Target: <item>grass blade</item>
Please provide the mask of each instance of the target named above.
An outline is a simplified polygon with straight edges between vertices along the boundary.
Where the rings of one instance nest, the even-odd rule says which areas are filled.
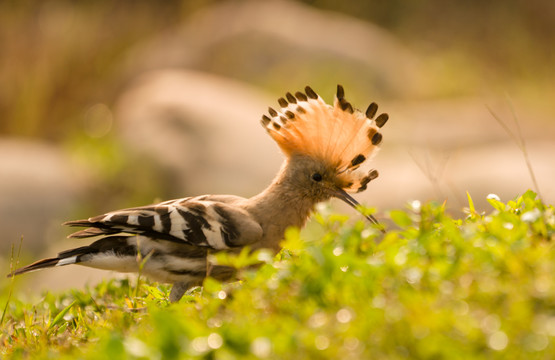
[[[55,326],[60,323],[63,319],[63,318],[72,307],[76,304],[77,300],[74,300],[74,301],[58,313],[51,323],[50,324],[48,328],[48,330],[50,330]]]
[[[18,249],[17,256],[15,260],[15,267],[14,264],[14,248],[13,243],[11,248],[10,267],[10,273],[14,274],[13,273],[13,271],[18,267],[21,249],[22,248],[23,236],[22,236],[20,240],[19,248]],[[2,315],[0,319],[0,327],[3,323],[11,298],[13,291],[14,284],[14,280],[15,276],[13,275],[12,274],[10,281],[10,286],[7,300],[3,310]]]
[[[515,124],[517,131],[516,135],[499,116],[488,106],[486,106],[488,110],[492,116],[502,127],[513,140],[516,144],[523,154],[527,168],[531,178],[534,187],[540,199],[543,199],[537,182],[536,177],[531,164],[526,145],[525,140],[520,127],[519,120],[511,100],[507,95],[507,101],[512,113]]]

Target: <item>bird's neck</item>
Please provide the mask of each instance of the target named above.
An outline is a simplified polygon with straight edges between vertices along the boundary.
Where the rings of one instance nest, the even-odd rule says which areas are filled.
[[[261,225],[264,231],[264,247],[279,249],[279,243],[283,238],[285,230],[291,226],[303,227],[318,200],[311,198],[304,193],[302,189],[295,185],[293,167],[290,160],[286,160],[271,185],[257,195],[248,200],[247,210]]]

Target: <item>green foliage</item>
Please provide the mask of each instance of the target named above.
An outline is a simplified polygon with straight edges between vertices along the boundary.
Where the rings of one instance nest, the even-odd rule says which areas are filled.
[[[208,277],[203,287],[190,290],[177,305],[167,302],[169,287],[141,282],[117,281],[104,282],[91,289],[58,295],[46,294],[38,304],[27,304],[14,299],[9,302],[2,332],[0,353],[2,358],[65,359],[183,359],[187,358],[232,359],[348,358],[397,359],[411,358],[488,359],[503,358],[542,359],[555,357],[555,251],[553,247],[555,228],[554,208],[544,204],[531,191],[504,204],[494,195],[487,197],[494,211],[478,214],[469,195],[469,208],[465,219],[453,219],[445,213],[443,204],[413,202],[406,211],[396,210],[388,214],[395,225],[384,235],[364,221],[350,223],[347,217],[331,214],[314,216],[319,226],[318,237],[293,229],[287,232],[283,251],[273,258],[265,252],[213,255],[212,261],[239,268],[239,281],[226,285]]]

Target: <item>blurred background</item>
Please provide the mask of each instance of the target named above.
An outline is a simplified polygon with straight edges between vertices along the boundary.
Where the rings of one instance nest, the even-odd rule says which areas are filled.
[[[21,247],[20,265],[82,243],[64,239],[69,230],[59,226],[65,220],[87,217],[123,207],[137,206],[167,199],[207,193],[232,193],[248,197],[257,193],[269,183],[282,161],[277,147],[259,126],[259,118],[285,93],[311,85],[326,101],[332,101],[337,83],[345,86],[347,98],[361,110],[374,100],[390,115],[381,151],[375,162],[381,176],[363,193],[355,196],[364,204],[378,208],[377,218],[389,209],[402,208],[412,199],[444,201],[452,212],[458,215],[467,204],[466,191],[471,194],[479,210],[491,211],[485,199],[492,192],[505,202],[531,188],[539,191],[546,202],[554,202],[555,145],[555,2],[538,0],[458,1],[454,0],[390,1],[363,0],[249,1],[184,0],[116,2],[104,0],[84,2],[58,1],[0,1],[0,251],[0,268],[9,273],[11,246]],[[22,293],[80,285],[113,274],[75,267],[30,274],[17,280]],[[538,182],[535,186],[525,160],[521,139],[525,141],[528,158]],[[335,204],[341,211],[353,212]]]

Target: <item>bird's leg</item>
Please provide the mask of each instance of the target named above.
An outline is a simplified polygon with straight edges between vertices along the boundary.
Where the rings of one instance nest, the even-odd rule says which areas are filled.
[[[170,294],[169,299],[171,303],[174,303],[179,301],[189,287],[189,284],[184,282],[177,282],[173,284]]]
[[[206,261],[206,273],[205,277],[209,277],[213,268],[213,264],[209,261],[209,255],[210,251],[208,248],[207,252]]]

